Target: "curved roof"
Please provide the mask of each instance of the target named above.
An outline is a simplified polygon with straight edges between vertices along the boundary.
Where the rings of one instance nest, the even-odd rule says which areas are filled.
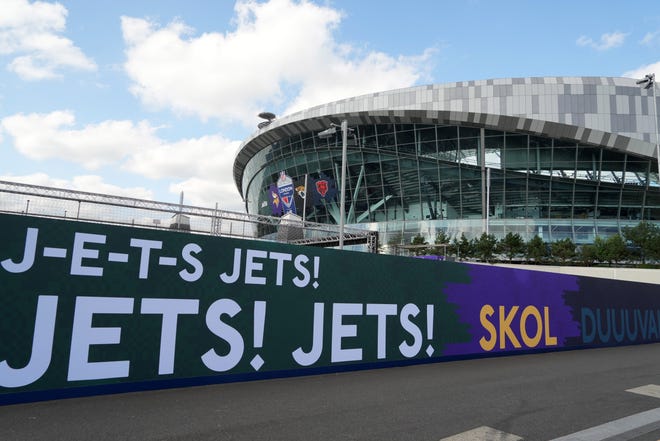
[[[531,77],[496,79],[419,86],[359,96],[321,105],[276,119],[253,134],[241,144],[234,162],[234,179],[240,193],[244,168],[256,153],[279,139],[300,133],[325,130],[331,123],[346,119],[350,125],[394,123],[466,124],[505,131],[513,131],[572,140],[585,144],[598,145],[633,154],[650,157],[656,156],[655,142],[655,124],[652,107],[652,91],[643,90],[631,78],[595,77]]]

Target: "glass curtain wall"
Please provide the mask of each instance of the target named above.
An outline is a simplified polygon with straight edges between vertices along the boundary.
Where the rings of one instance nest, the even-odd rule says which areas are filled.
[[[416,124],[374,124],[354,127],[355,137],[349,139],[346,195],[348,224],[394,221],[474,221],[484,219],[487,211],[495,235],[504,234],[525,219],[537,220],[543,231],[533,231],[549,234],[554,240],[569,236],[573,239],[618,231],[621,226],[635,224],[641,220],[660,221],[660,192],[656,161],[569,141],[465,126]],[[330,139],[319,139],[315,133],[305,133],[281,140],[258,153],[246,166],[243,183],[249,212],[271,215],[270,192],[281,171],[292,177],[297,186],[303,185],[306,174],[311,181],[323,178],[334,179],[338,190],[341,160],[341,133]],[[304,215],[307,220],[324,223],[338,223],[337,199],[319,204],[308,198]],[[303,206],[296,209],[302,217]],[[490,185],[489,201],[485,194]]]

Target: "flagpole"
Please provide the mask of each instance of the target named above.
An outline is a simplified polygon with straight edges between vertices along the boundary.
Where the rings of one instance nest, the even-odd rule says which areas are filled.
[[[302,223],[303,227],[305,226],[306,214],[306,209],[308,185],[308,174],[305,174],[304,189],[303,208]]]

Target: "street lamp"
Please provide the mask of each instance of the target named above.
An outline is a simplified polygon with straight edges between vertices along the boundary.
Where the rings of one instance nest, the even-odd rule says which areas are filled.
[[[340,212],[339,235],[339,249],[343,251],[344,235],[345,213],[345,196],[346,172],[347,152],[348,124],[347,120],[343,120],[340,125],[333,123],[331,125],[328,129],[318,133],[319,138],[323,139],[327,139],[335,135],[338,127],[340,127],[342,134],[342,152],[341,169],[340,192]]]
[[[656,151],[658,167],[658,183],[660,186],[660,142],[658,139],[658,123],[656,106],[655,77],[655,73],[651,73],[646,75],[643,79],[637,81],[636,83],[639,85],[643,85],[643,89],[647,89],[652,88],[653,94],[653,101],[652,106],[655,125],[655,136]]]

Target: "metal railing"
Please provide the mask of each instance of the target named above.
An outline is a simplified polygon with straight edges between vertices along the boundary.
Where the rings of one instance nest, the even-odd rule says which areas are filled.
[[[200,234],[291,243],[304,245],[333,246],[339,237],[339,226],[335,225],[306,222],[295,218],[283,218],[242,213],[202,207],[94,193],[4,181],[0,181],[0,212],[81,221],[132,226],[144,228],[177,230]],[[357,229],[345,229],[344,239],[359,243],[370,244],[370,232]]]

